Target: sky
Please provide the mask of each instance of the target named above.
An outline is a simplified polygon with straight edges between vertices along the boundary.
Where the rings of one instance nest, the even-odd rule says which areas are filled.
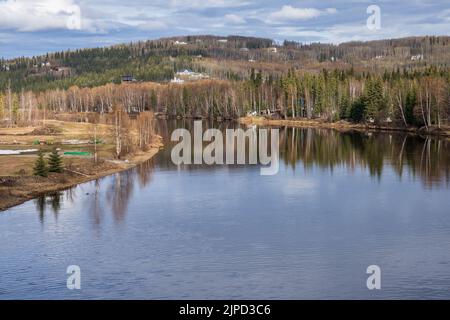
[[[450,0],[433,1],[417,0],[381,0],[375,1],[353,0],[332,1],[242,0],[53,0],[0,0],[0,57],[7,58],[38,55],[48,52],[90,47],[96,47],[141,40],[156,39],[160,37],[205,34],[224,36],[231,35],[255,36],[273,39],[277,41],[293,40],[305,43],[317,42],[338,43],[356,40],[366,41],[370,40],[425,35],[450,35]],[[374,4],[379,8],[379,14],[371,9]],[[371,27],[367,27],[369,18]]]

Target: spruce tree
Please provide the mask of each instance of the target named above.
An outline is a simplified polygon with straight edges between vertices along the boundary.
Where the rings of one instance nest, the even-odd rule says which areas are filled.
[[[47,164],[44,158],[43,153],[44,152],[40,151],[38,157],[38,158],[35,163],[34,170],[34,175],[38,176],[47,177],[48,171]]]
[[[410,125],[412,125],[416,123],[414,112],[414,107],[416,106],[417,100],[417,96],[416,92],[414,88],[413,88],[408,91],[407,97],[406,95],[405,110],[405,114],[406,122]]]
[[[347,93],[344,93],[341,97],[340,101],[339,102],[339,115],[340,119],[347,119],[350,117],[351,109],[350,101],[349,97]]]
[[[57,148],[54,148],[49,156],[48,160],[49,166],[49,172],[61,173],[63,171],[62,160],[56,149]]]
[[[364,97],[360,97],[360,98],[353,102],[350,113],[350,118],[355,122],[361,122],[363,119],[366,106],[366,102]]]
[[[376,78],[374,79],[369,78],[367,81],[364,95],[366,100],[366,106],[364,114],[364,117],[366,121],[370,119],[378,120],[379,117],[382,111],[384,111],[386,105],[385,100],[383,96],[383,86],[380,80]]]

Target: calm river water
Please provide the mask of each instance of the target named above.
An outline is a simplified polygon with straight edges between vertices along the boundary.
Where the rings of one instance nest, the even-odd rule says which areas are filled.
[[[216,166],[196,165],[177,167],[170,160],[171,143],[152,160],[132,170],[80,185],[70,190],[31,201],[0,213],[0,299],[58,299],[91,299],[309,299],[450,298],[450,142],[398,134],[378,133],[339,133],[331,130],[280,128],[281,157],[280,172],[274,176],[261,176],[258,166]],[[368,290],[366,286],[368,265],[379,265],[382,273],[381,290]],[[81,267],[81,290],[68,290],[66,269],[70,264]],[[159,131],[166,139],[174,127],[192,128],[191,123],[160,122]],[[226,125],[215,125],[223,130]]]

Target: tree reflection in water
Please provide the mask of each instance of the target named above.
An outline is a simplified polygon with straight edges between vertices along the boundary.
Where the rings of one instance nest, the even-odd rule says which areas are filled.
[[[449,183],[450,156],[449,147],[449,141],[444,139],[397,133],[367,132],[369,133],[349,132],[344,133],[333,130],[323,129],[288,128],[281,128],[280,133],[280,152],[285,164],[295,169],[296,165],[303,165],[305,169],[310,169],[316,166],[325,169],[333,170],[336,166],[344,166],[353,171],[357,166],[368,170],[371,176],[381,178],[382,173],[385,166],[391,166],[400,178],[404,175],[405,168],[414,177],[419,177],[427,187]]]
[[[63,195],[63,192],[56,192],[51,194],[42,196],[34,200],[36,207],[37,210],[39,214],[39,219],[41,223],[44,223],[45,217],[46,212],[48,207],[51,209],[55,217],[56,220],[61,209],[61,199]]]
[[[278,127],[280,131],[280,156],[285,165],[295,170],[297,166],[302,166],[307,170],[317,167],[333,171],[338,166],[344,166],[353,172],[357,167],[366,168],[372,177],[380,179],[385,166],[391,166],[400,178],[405,174],[405,170],[414,177],[418,177],[428,188],[434,185],[449,184],[450,176],[450,141],[444,138],[432,137],[424,137],[407,133],[393,132],[357,132],[353,131],[341,132],[331,129],[311,128]],[[192,132],[193,128],[193,122],[188,120],[172,120],[159,123],[158,132],[164,139],[165,149],[158,153],[158,166],[168,168],[175,167],[171,161],[170,156],[171,149],[170,134],[175,128],[185,128]],[[213,123],[206,120],[203,125],[203,130],[213,127],[222,130],[225,135],[225,129],[232,129],[240,126],[234,122]],[[186,166],[188,170],[211,169],[211,166],[203,165]]]
[[[135,168],[113,175],[111,182],[107,189],[106,197],[107,201],[110,205],[115,221],[119,222],[123,221],[127,208],[135,187],[134,183],[138,181],[141,188],[145,187],[151,180],[153,172],[154,164],[153,160],[150,160],[140,165]]]
[[[131,196],[135,187],[134,183],[138,181],[139,187],[143,188],[151,182],[155,164],[152,159],[132,169],[115,174],[110,177],[111,181],[104,191],[101,190],[101,179],[91,182],[95,185],[92,194],[87,193],[83,201],[91,215],[93,224],[97,230],[101,223],[105,212],[112,212],[115,221],[120,223],[124,219]],[[64,194],[68,204],[72,204],[76,203],[77,197],[85,192],[81,189],[74,187],[61,192],[57,192],[39,197],[34,200],[37,212],[39,213],[39,221],[44,224],[46,212],[51,209],[56,219],[61,209],[61,201]]]
[[[389,166],[401,179],[406,173],[411,177],[420,179],[427,188],[435,186],[449,185],[450,179],[450,163],[449,140],[401,133],[368,132],[364,133],[356,132],[340,132],[328,129],[280,127],[280,157],[285,166],[294,169],[302,165],[306,172],[316,168],[333,171],[336,167],[344,167],[351,171],[359,168],[366,169],[373,178],[381,179],[384,168]],[[159,127],[158,133],[163,136],[165,148],[159,152],[155,158],[142,164],[136,168],[115,174],[107,178],[108,183],[106,187],[99,181],[94,182],[94,192],[82,202],[88,201],[87,208],[90,212],[95,226],[100,226],[105,213],[111,212],[116,223],[123,222],[130,201],[136,188],[141,189],[151,183],[155,166],[167,170],[180,169],[173,164],[170,157],[171,149],[170,135],[174,129],[183,127],[193,131],[192,121],[183,121],[164,121]],[[60,211],[61,193],[56,193],[34,200],[42,223],[46,210],[49,205],[56,217]],[[225,122],[219,124],[207,122],[202,126],[204,130],[211,127],[219,128],[225,133],[225,129],[238,127],[238,124]],[[212,170],[218,167],[205,165],[190,165],[184,167],[188,170]],[[65,191],[67,202],[76,203],[76,188]],[[230,166],[230,170],[239,170],[238,166]]]
[[[94,193],[92,197],[88,198],[90,200],[88,204],[89,212],[90,212],[95,230],[99,231],[102,220],[102,219],[104,212],[104,206],[101,200],[100,185],[100,180],[95,180],[94,185],[95,185],[95,189]]]

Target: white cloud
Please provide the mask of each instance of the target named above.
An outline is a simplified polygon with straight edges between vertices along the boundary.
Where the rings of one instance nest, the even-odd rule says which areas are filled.
[[[227,23],[234,24],[245,24],[246,22],[246,21],[243,17],[233,14],[229,14],[225,15],[225,20]]]
[[[307,20],[315,18],[323,15],[330,14],[334,14],[338,11],[334,8],[329,8],[325,10],[321,10],[313,8],[297,8],[289,5],[285,5],[279,10],[268,15],[268,21],[272,23],[277,23],[289,21],[302,20]]]
[[[80,7],[72,0],[7,0],[0,3],[0,28],[7,29],[13,29],[19,31],[36,31],[52,29],[81,29],[81,16]]]
[[[450,9],[445,9],[447,10],[444,10],[438,14],[438,16],[439,18],[444,20],[445,21],[450,21]]]
[[[233,0],[192,0],[188,1],[182,0],[170,0],[169,4],[173,7],[180,8],[225,8],[241,7],[252,3],[247,1]]]
[[[275,34],[280,37],[294,39],[299,39],[305,43],[316,42],[335,43],[335,44],[352,41],[368,41],[382,39],[397,38],[413,36],[421,36],[433,34],[437,34],[435,30],[440,30],[440,34],[445,35],[450,33],[450,24],[446,23],[437,24],[437,23],[430,24],[422,23],[417,24],[411,23],[405,28],[402,22],[389,24],[389,27],[385,27],[380,30],[369,30],[364,23],[354,24],[343,24],[311,29],[310,28],[286,26],[275,28]]]
[[[168,28],[168,26],[165,22],[161,21],[148,21],[138,25],[138,28],[141,30],[149,31],[156,30],[163,30]]]

